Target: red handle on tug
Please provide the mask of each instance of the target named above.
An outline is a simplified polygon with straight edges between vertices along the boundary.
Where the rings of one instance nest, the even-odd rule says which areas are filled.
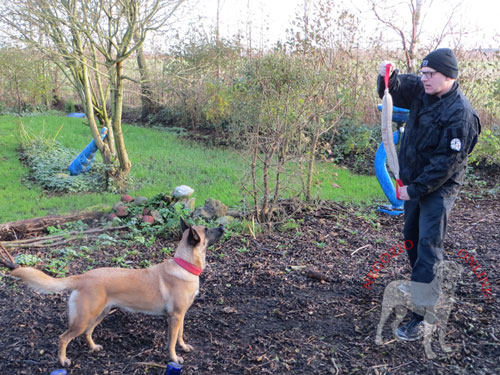
[[[396,179],[396,197],[399,201],[400,199],[399,192],[399,188],[403,186],[404,186],[404,185],[401,179]]]
[[[390,74],[391,64],[386,64],[385,77],[384,76],[385,84],[385,88],[388,89]]]

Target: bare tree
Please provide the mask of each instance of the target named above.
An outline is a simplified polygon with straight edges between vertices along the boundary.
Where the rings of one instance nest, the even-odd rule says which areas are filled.
[[[246,10],[247,14],[247,19],[245,27],[245,33],[247,44],[247,48],[246,50],[247,56],[251,56],[252,50],[252,16],[250,4],[250,0],[247,0]]]
[[[243,154],[249,165],[249,171],[242,179],[243,190],[249,194],[253,207],[253,214],[258,223],[267,224],[272,223],[279,199],[283,197],[283,192],[292,190],[292,181],[297,180],[297,168],[291,168],[290,163],[299,159],[299,153],[295,141],[301,137],[301,130],[304,124],[303,117],[304,111],[298,89],[306,84],[300,62],[284,54],[275,52],[261,59],[249,60],[246,68],[245,80],[235,87],[233,104],[233,130],[240,133],[243,144]]]
[[[184,0],[89,0],[85,1],[69,0],[11,0],[0,5],[0,19],[5,33],[20,42],[34,46],[55,62],[66,75],[76,90],[84,106],[92,135],[103,157],[103,161],[110,166],[110,176],[121,186],[132,167],[126,149],[121,124],[125,75],[124,70],[124,62],[142,46],[148,32],[160,28],[165,23]],[[105,142],[101,141],[97,124],[108,127],[108,136]]]
[[[374,0],[369,0],[374,14],[378,21],[396,33],[401,42],[401,46],[404,52],[408,72],[413,73],[416,71],[415,63],[419,46],[421,42],[420,39],[425,22],[425,12],[432,6],[433,0],[405,0],[410,14],[406,17],[401,15],[396,8],[396,5],[383,6],[378,2]],[[464,1],[460,1],[450,6],[451,11],[447,13],[441,24],[431,26],[436,29],[434,40],[435,47],[439,45],[448,34],[452,32],[453,28],[452,21],[456,11]]]
[[[33,51],[24,51],[17,49],[2,49],[0,56],[0,77],[4,79],[8,89],[11,102],[15,103],[16,110],[19,115],[22,114],[23,106],[27,100],[27,94],[29,82],[33,80],[34,76],[32,73],[34,67],[31,60],[29,59],[30,55]]]
[[[306,122],[304,129],[309,136],[309,141],[305,148],[307,157],[307,170],[303,185],[304,197],[307,202],[311,201],[313,197],[312,194],[313,178],[318,149],[321,137],[335,129],[337,125],[344,113],[341,107],[344,100],[331,94],[338,88],[338,84],[336,74],[331,70],[328,71],[317,64],[308,69],[308,86],[306,90],[304,105],[307,115],[305,116]]]

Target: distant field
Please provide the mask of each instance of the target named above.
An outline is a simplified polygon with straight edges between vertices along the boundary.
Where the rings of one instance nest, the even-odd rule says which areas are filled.
[[[159,193],[169,193],[177,186],[183,184],[191,186],[195,191],[194,195],[197,205],[202,205],[207,198],[217,199],[231,207],[240,206],[244,198],[240,188],[240,181],[245,175],[246,161],[231,150],[210,148],[187,141],[165,131],[126,125],[123,128],[128,152],[132,163],[131,175],[135,185],[127,192],[133,196],[141,195],[151,197]],[[66,147],[74,150],[76,156],[91,140],[90,132],[81,119],[58,116],[39,116],[19,118],[8,116],[0,116],[0,222],[5,222],[54,214],[60,214],[100,206],[110,206],[119,200],[119,195],[110,193],[94,194],[72,194],[53,196],[37,187],[24,184],[22,179],[27,175],[28,169],[20,163],[17,150],[19,143],[18,125],[20,120],[30,132],[53,138],[57,134],[57,140]],[[317,163],[318,172],[313,196],[323,199],[361,203],[383,198],[383,194],[375,177],[357,176],[344,169],[337,168],[330,163]],[[98,154],[96,160],[101,160]]]

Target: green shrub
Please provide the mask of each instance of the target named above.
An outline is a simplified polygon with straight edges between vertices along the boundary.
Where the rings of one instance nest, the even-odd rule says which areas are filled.
[[[208,121],[213,124],[220,124],[228,120],[230,115],[230,107],[232,98],[231,89],[229,89],[220,81],[215,81],[206,83],[205,88],[207,95],[207,102],[203,110]]]
[[[374,174],[374,162],[375,154],[381,142],[381,131],[379,126],[356,125],[345,120],[339,125],[331,143],[331,153],[329,156],[335,163],[347,166],[355,172],[363,174]]]
[[[492,169],[490,168],[500,169],[500,126],[495,126],[491,129],[483,129],[477,144],[469,159],[470,164],[479,169]]]
[[[54,139],[43,138],[43,136],[37,137],[30,136],[21,124],[21,159],[29,168],[29,176],[26,182],[36,183],[45,190],[58,193],[93,192],[100,192],[107,191],[108,185],[106,177],[106,166],[102,163],[94,161],[90,170],[75,176],[70,175],[68,169],[69,165],[78,154],[78,152],[66,148]]]
[[[15,261],[17,264],[25,266],[34,266],[37,264],[42,262],[43,260],[35,255],[29,254],[20,254],[16,257]]]
[[[75,103],[70,99],[64,102],[64,111],[68,113],[71,113],[76,111],[75,107]]]
[[[25,103],[22,107],[22,114],[23,116],[30,115],[36,115],[46,113],[48,110],[47,106],[43,104],[38,104]]]
[[[133,203],[128,205],[128,216],[120,218],[120,225],[127,224],[130,230],[128,235],[131,240],[138,242],[145,242],[147,237],[167,237],[173,234],[179,234],[179,223],[181,217],[185,219],[192,224],[207,225],[207,223],[200,218],[195,222],[191,219],[187,219],[190,215],[190,210],[186,208],[182,202],[171,202],[168,196],[163,193],[159,193],[142,204],[137,204]],[[142,222],[140,218],[146,209],[149,212],[156,211],[160,217],[156,216],[153,224],[146,223]]]
[[[164,107],[156,113],[148,115],[148,125],[152,125],[162,127],[175,127],[182,126],[184,121],[184,116],[179,109],[174,108],[170,107]]]

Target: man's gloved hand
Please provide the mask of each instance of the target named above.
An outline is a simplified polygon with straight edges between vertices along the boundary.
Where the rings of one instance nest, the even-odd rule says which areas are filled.
[[[390,75],[396,68],[394,63],[390,61],[382,61],[380,65],[378,74],[383,77],[385,77],[386,67],[387,64],[391,65]]]

